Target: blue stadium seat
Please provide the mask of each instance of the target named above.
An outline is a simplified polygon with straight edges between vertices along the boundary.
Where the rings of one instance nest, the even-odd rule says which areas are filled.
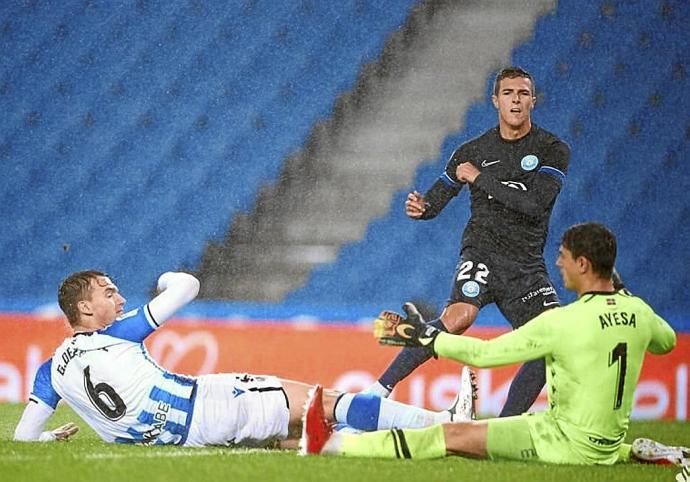
[[[0,213],[7,219],[20,217],[14,229],[0,235],[3,268],[25,274],[15,282],[0,285],[0,296],[18,296],[27,291],[52,298],[56,281],[67,271],[104,264],[104,269],[121,271],[136,296],[148,294],[159,270],[185,266],[192,270],[199,261],[206,241],[223,239],[234,214],[251,209],[261,184],[275,181],[286,158],[302,146],[315,122],[328,115],[339,93],[352,86],[363,63],[377,57],[387,36],[402,24],[415,0],[394,2],[324,1],[275,2],[268,0],[220,2],[169,2],[156,0],[105,6],[99,3],[72,1],[56,4],[37,2],[4,2],[0,7],[4,25],[0,35],[0,105],[4,113],[0,121],[0,158],[11,181],[0,185]]]
[[[553,213],[546,257],[551,271],[561,231],[577,221],[598,220],[611,225],[618,235],[622,249],[618,265],[630,287],[647,298],[662,311],[688,310],[688,302],[679,296],[689,277],[686,217],[690,215],[687,193],[690,189],[690,176],[684,173],[682,160],[688,158],[688,121],[678,113],[687,112],[689,39],[687,33],[689,9],[679,0],[654,4],[633,0],[583,2],[559,1],[557,11],[538,20],[533,39],[514,49],[512,60],[535,74],[538,91],[544,93],[535,112],[535,122],[567,139],[573,149],[569,174]],[[317,268],[305,287],[290,294],[288,300],[323,302],[329,288],[338,287],[331,300],[371,301],[372,293],[392,307],[409,298],[423,299],[440,306],[448,295],[451,277],[458,254],[460,232],[469,216],[467,194],[450,204],[437,220],[427,223],[408,222],[399,210],[407,190],[396,194],[390,214],[371,223],[363,240],[344,247],[335,263]],[[447,159],[458,145],[479,134],[495,122],[495,109],[485,100],[472,106],[465,115],[464,129],[447,137],[438,160],[419,166],[414,187],[428,188],[442,171]],[[488,79],[488,94],[493,80]]]

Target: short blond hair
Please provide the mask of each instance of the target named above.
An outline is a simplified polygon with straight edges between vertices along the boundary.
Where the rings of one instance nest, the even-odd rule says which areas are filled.
[[[79,322],[79,317],[78,302],[84,300],[90,300],[92,288],[91,281],[95,280],[99,277],[109,277],[106,273],[94,270],[87,270],[73,273],[63,280],[58,289],[58,303],[61,309],[66,316],[70,326],[76,326]]]

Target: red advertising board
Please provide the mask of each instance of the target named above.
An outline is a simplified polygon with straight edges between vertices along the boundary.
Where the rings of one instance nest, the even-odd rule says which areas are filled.
[[[290,379],[321,384],[342,390],[357,391],[370,385],[394,356],[398,349],[378,346],[368,326],[274,322],[247,322],[228,320],[178,320],[170,322],[149,337],[145,343],[154,359],[169,370],[190,375],[218,372],[243,372],[271,374]],[[23,402],[30,391],[35,370],[46,359],[69,332],[65,322],[59,319],[17,314],[2,314],[0,318],[2,333],[0,340],[0,401]],[[677,347],[667,356],[647,356],[637,389],[633,417],[688,420],[688,406],[690,354],[690,334],[679,334]],[[439,410],[449,405],[455,395],[459,370],[458,363],[445,360],[432,360],[399,385],[393,395],[397,400]],[[479,395],[478,410],[482,416],[495,415],[502,407],[509,383],[518,367],[507,367],[498,369],[478,370]],[[472,328],[467,334],[484,338],[494,337],[506,330]],[[546,399],[543,395],[532,409],[538,410],[544,407]]]

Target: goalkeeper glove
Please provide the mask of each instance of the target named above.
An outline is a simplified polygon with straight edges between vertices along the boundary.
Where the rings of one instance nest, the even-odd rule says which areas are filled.
[[[408,317],[404,318],[397,313],[389,311],[383,311],[374,322],[374,335],[382,345],[421,347],[428,347],[433,350],[433,344],[436,338],[441,331],[435,327],[427,324],[413,303],[404,303],[403,309]]]

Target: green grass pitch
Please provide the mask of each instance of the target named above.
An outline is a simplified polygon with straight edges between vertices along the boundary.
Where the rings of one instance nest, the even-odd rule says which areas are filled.
[[[487,482],[518,481],[590,482],[599,481],[674,481],[679,468],[621,464],[610,467],[550,466],[536,463],[476,461],[453,457],[431,461],[351,459],[328,457],[298,457],[295,452],[217,448],[192,449],[188,448],[127,446],[103,443],[69,408],[61,405],[49,423],[52,428],[73,420],[82,428],[73,441],[58,443],[19,443],[10,440],[24,405],[0,404],[0,480],[4,482],[35,481],[77,481],[120,482],[133,480],[158,481],[261,481],[388,481],[405,482],[420,481]],[[670,422],[633,422],[627,440],[645,435],[672,444],[688,444],[690,440],[690,423]]]

